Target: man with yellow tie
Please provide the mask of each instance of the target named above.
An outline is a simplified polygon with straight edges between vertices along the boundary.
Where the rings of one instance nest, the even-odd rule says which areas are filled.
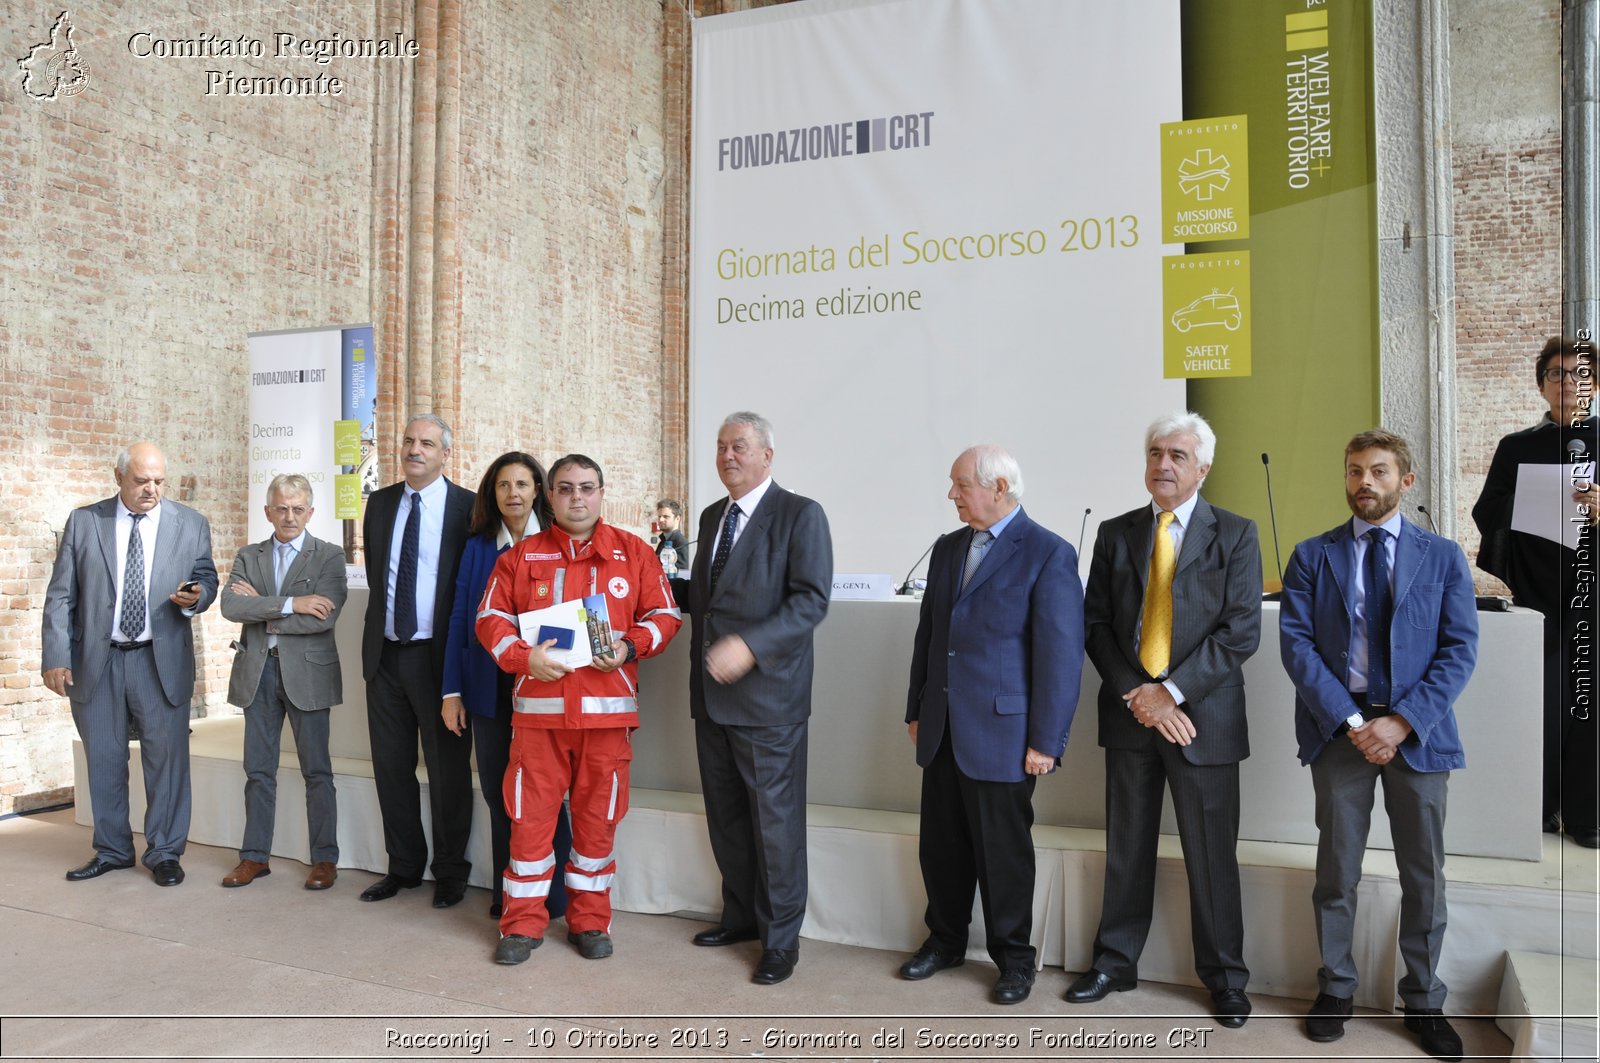
[[[1103,908],[1091,966],[1065,993],[1071,1003],[1090,1003],[1137,986],[1137,965],[1151,922],[1163,785],[1171,789],[1188,878],[1196,973],[1212,995],[1212,1013],[1223,1026],[1241,1027],[1250,1013],[1236,845],[1240,810],[1238,765],[1249,754],[1242,666],[1258,647],[1262,580],[1255,522],[1209,505],[1197,492],[1213,464],[1216,437],[1207,422],[1188,411],[1160,418],[1147,428],[1145,481],[1152,503],[1102,523],[1097,534],[1085,600],[1086,650],[1102,680],[1098,701],[1099,741],[1106,751],[1106,864]]]

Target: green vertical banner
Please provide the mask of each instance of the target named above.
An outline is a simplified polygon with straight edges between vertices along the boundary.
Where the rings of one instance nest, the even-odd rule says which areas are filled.
[[[1269,454],[1283,550],[1345,518],[1341,470],[1344,444],[1352,434],[1377,423],[1379,412],[1376,177],[1373,116],[1370,0],[1182,0],[1184,122],[1163,127],[1163,221],[1168,240],[1185,240],[1184,260],[1242,262],[1231,270],[1174,268],[1175,255],[1164,262],[1163,302],[1166,376],[1187,376],[1190,406],[1211,422],[1218,435],[1218,456],[1204,489],[1211,501],[1259,520],[1265,572],[1277,576],[1260,454]],[[1242,179],[1247,199],[1242,214],[1236,190]]]

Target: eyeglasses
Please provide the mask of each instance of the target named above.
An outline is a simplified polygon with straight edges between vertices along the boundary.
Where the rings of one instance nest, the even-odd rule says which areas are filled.
[[[594,482],[587,482],[576,484],[564,482],[555,485],[554,490],[555,494],[564,497],[570,497],[574,495],[580,495],[584,497],[591,497],[600,489],[600,485]]]
[[[278,519],[282,519],[292,515],[297,518],[304,518],[310,510],[305,506],[299,506],[291,507],[279,505],[279,506],[270,507],[269,512]]]
[[[1587,366],[1580,366],[1572,371],[1559,366],[1547,367],[1544,373],[1544,381],[1562,382],[1569,377],[1576,381],[1587,380],[1591,378],[1593,374],[1592,369]]]

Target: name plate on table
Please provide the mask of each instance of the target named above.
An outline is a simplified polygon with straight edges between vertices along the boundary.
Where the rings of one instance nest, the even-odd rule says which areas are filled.
[[[891,574],[865,574],[835,573],[833,577],[831,598],[838,600],[889,600],[895,596],[895,580]]]

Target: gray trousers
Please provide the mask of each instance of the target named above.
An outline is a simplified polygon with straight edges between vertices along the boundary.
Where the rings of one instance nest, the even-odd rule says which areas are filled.
[[[329,750],[330,710],[302,711],[290,702],[282,687],[279,658],[268,655],[252,702],[245,710],[244,766],[247,777],[245,787],[246,824],[240,854],[241,859],[269,863],[275,824],[276,775],[279,763],[283,724],[286,715],[294,734],[301,773],[305,782],[311,862],[338,862],[336,794]]]
[[[796,950],[807,903],[806,792],[808,722],[768,727],[723,726],[702,718],[695,721],[696,746],[710,840],[722,880],[722,925],[735,930],[756,929],[765,948]]]
[[[147,805],[144,826],[146,847],[142,862],[148,867],[180,858],[185,851],[191,816],[188,706],[168,703],[156,671],[153,649],[145,647],[132,650],[112,650],[102,681],[85,702],[72,701],[72,712],[87,762],[93,817],[93,844],[100,858],[110,863],[130,864],[134,857],[128,793],[128,722],[131,715],[141,729],[140,749]]]
[[[1350,998],[1359,984],[1352,950],[1362,858],[1365,853],[1377,780],[1383,781],[1385,811],[1389,817],[1402,895],[1398,943],[1407,972],[1397,986],[1405,1007],[1442,1008],[1447,989],[1436,973],[1447,920],[1443,833],[1449,772],[1416,772],[1398,755],[1386,766],[1371,765],[1343,735],[1332,740],[1311,765],[1319,840],[1313,900],[1322,964],[1318,979],[1321,993]]]

